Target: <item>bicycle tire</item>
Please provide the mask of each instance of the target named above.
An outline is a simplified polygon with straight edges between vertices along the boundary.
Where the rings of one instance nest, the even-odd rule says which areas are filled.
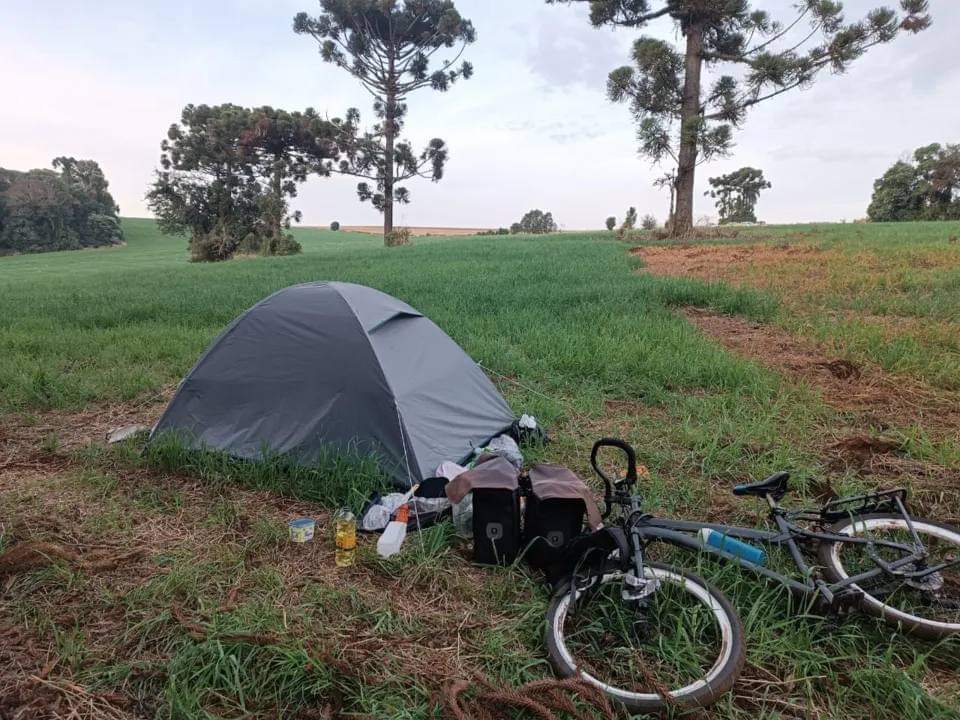
[[[697,575],[658,563],[646,563],[647,577],[655,577],[662,582],[670,582],[680,586],[709,608],[721,628],[722,646],[718,658],[704,678],[677,689],[669,690],[667,699],[656,693],[640,693],[615,687],[578,668],[572,653],[567,649],[562,628],[569,608],[570,587],[563,588],[555,595],[548,609],[546,619],[546,643],[551,663],[558,674],[564,677],[579,677],[604,692],[607,696],[623,705],[631,712],[659,712],[671,707],[702,708],[712,704],[733,687],[741,672],[745,659],[744,631],[740,617],[730,602],[720,591]],[[623,577],[623,573],[616,564],[610,563],[603,571],[602,584]]]
[[[863,593],[861,608],[865,612],[901,629],[907,634],[932,640],[937,640],[960,634],[960,623],[943,623],[904,611],[879,599],[860,586],[851,585]],[[908,530],[903,515],[878,513],[856,516],[837,522],[829,528],[828,532],[843,535],[854,535],[858,524],[866,530],[878,528]],[[847,578],[848,574],[842,564],[841,551],[845,543],[823,541],[818,548],[818,559],[829,582],[839,582]],[[950,543],[960,552],[960,529],[949,525],[921,518],[911,518],[910,521],[919,534],[933,536]]]

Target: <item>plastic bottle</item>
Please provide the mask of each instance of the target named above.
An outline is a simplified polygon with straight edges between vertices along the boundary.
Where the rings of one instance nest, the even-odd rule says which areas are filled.
[[[399,552],[401,546],[405,538],[407,531],[407,523],[409,515],[409,510],[407,504],[398,508],[394,520],[389,523],[380,537],[377,544],[377,550],[379,555],[383,557],[389,557]]]
[[[764,565],[766,561],[766,555],[762,549],[741,541],[709,528],[702,528],[699,532],[701,542],[705,545],[713,547],[741,558],[755,565]]]
[[[337,567],[345,567],[353,565],[355,556],[356,542],[356,519],[350,508],[342,508],[334,514],[333,522],[335,541],[335,562]]]

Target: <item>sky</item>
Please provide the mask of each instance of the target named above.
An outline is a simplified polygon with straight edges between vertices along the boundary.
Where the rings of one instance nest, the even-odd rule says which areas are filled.
[[[186,103],[268,105],[291,110],[313,107],[333,117],[354,106],[371,119],[370,98],[346,72],[321,61],[313,39],[292,34],[292,17],[299,11],[317,12],[316,0],[33,0],[0,0],[0,89],[0,166],[16,169],[47,167],[54,156],[67,155],[99,161],[124,216],[149,216],[144,196],[158,163],[160,142]],[[417,148],[436,136],[446,140],[451,154],[442,182],[418,179],[407,182],[412,202],[397,209],[397,221],[405,226],[506,227],[532,207],[550,211],[563,229],[597,229],[610,214],[621,219],[628,205],[663,220],[668,210],[668,194],[651,183],[665,171],[637,154],[635,127],[627,107],[607,101],[604,84],[611,69],[627,64],[637,30],[590,27],[584,7],[546,4],[541,0],[456,0],[457,7],[477,28],[477,40],[464,54],[475,66],[475,76],[442,94],[424,88],[411,96],[405,134]],[[699,167],[696,216],[716,215],[711,199],[703,196],[709,178],[747,165],[761,168],[774,186],[759,199],[758,216],[767,222],[848,221],[864,216],[874,181],[890,164],[923,144],[960,141],[960,63],[955,61],[960,5],[956,0],[929,0],[935,24],[927,31],[872,50],[842,76],[825,75],[811,88],[787,94],[756,107],[737,132],[732,155]],[[379,223],[379,213],[357,199],[353,177],[309,179],[293,202],[307,225]],[[792,17],[793,0],[759,0],[753,4],[784,20]],[[675,42],[678,37],[669,21],[659,21],[644,32]],[[847,17],[858,16],[882,0],[847,0]]]

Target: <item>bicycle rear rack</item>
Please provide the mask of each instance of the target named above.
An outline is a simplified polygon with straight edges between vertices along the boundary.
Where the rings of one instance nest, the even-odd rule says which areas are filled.
[[[905,515],[905,505],[907,497],[907,491],[903,487],[890,490],[843,498],[825,504],[820,510],[820,519],[825,523],[833,523],[853,516],[876,513],[897,513]]]

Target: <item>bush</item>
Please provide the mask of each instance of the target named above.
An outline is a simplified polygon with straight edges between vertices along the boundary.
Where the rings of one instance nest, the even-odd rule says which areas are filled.
[[[263,254],[274,256],[287,256],[302,253],[302,245],[294,239],[293,235],[289,233],[284,233],[279,236],[274,236],[269,239],[264,248]]]
[[[506,235],[510,234],[509,228],[499,227],[500,228],[481,231],[476,234],[479,236],[487,236]]]
[[[340,224],[338,221],[334,221],[330,223],[330,230],[333,231],[339,231],[340,229]]]
[[[642,229],[647,230],[653,230],[657,228],[658,224],[656,218],[650,214],[646,214],[642,219],[641,224]]]
[[[615,228],[616,224],[616,218],[613,216],[611,216],[606,219],[605,224],[607,231],[611,231]]]
[[[396,228],[385,235],[385,245],[389,247],[395,247],[410,244],[411,232],[409,228],[404,228]]]

